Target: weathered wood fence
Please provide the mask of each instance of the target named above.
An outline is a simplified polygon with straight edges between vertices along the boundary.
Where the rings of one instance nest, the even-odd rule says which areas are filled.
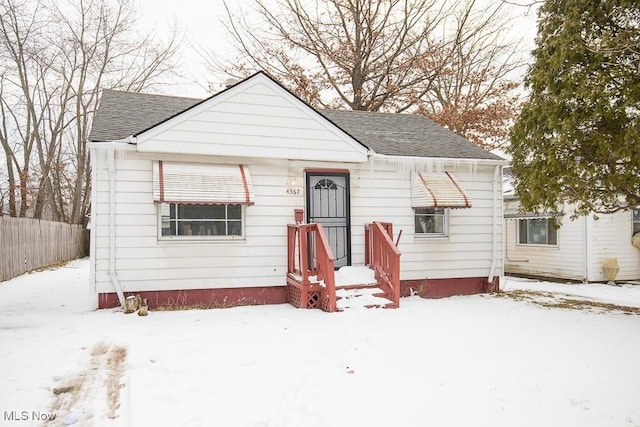
[[[0,281],[8,280],[28,271],[63,261],[79,258],[86,255],[84,233],[82,226],[34,219],[3,216],[0,219]]]

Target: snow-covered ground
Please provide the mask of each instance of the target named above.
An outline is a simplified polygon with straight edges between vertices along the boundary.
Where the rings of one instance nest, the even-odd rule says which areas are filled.
[[[287,305],[245,307],[202,311],[152,312],[145,318],[115,310],[94,311],[88,288],[88,260],[78,260],[60,269],[30,274],[0,284],[0,425],[42,425],[36,418],[57,415],[48,425],[99,426],[526,426],[640,426],[640,315],[628,311],[551,308],[534,304],[537,294],[519,292],[429,300],[416,297],[402,299],[399,310],[352,309],[330,315],[317,310],[300,310]],[[539,299],[572,298],[640,307],[640,285],[568,285],[509,278],[503,289],[545,291]]]

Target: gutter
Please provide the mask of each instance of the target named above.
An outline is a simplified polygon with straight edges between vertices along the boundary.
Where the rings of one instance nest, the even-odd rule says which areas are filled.
[[[120,145],[125,143],[135,145],[137,144],[137,139],[134,135],[130,135],[125,138],[121,139],[104,141],[90,141],[86,144],[90,148],[110,146],[116,144]]]
[[[375,159],[409,161],[419,162],[432,161],[437,161],[455,163],[467,162],[485,165],[495,165],[500,166],[507,165],[509,162],[503,159],[487,159],[465,158],[435,157],[402,156],[394,155],[387,155],[375,153],[371,149],[369,156]]]

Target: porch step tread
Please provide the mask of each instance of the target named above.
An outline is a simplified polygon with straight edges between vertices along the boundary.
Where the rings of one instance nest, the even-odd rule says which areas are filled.
[[[357,290],[376,289],[380,289],[379,285],[376,281],[372,283],[359,284],[341,285],[336,285],[336,291],[343,290]]]
[[[344,286],[367,284],[376,284],[377,282],[375,276],[374,271],[368,267],[363,265],[358,265],[356,266],[346,266],[342,267],[337,271],[335,273],[335,283],[337,287]]]
[[[343,288],[336,291],[337,303],[337,310],[343,310],[349,308],[357,308],[384,307],[394,302],[384,297],[378,296],[379,294],[383,294],[383,290],[378,287],[364,287],[347,289]]]

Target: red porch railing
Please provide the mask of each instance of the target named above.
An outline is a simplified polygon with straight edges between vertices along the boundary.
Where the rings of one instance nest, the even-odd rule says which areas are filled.
[[[372,222],[374,223],[365,225],[365,264],[374,270],[376,279],[388,297],[393,303],[395,308],[399,308],[400,286],[400,252],[392,240],[393,236],[392,223]]]
[[[301,307],[309,307],[309,293],[318,287],[315,282],[324,282],[324,286],[319,287],[320,294],[319,305],[323,310],[331,312],[336,311],[336,296],[333,253],[329,245],[321,224],[288,224],[287,229],[288,253],[288,283],[296,287],[300,293]],[[313,284],[309,278],[315,276]]]

